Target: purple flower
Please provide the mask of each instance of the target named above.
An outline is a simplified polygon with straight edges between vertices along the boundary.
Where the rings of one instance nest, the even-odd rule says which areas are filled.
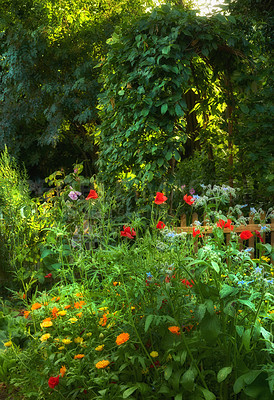
[[[69,199],[76,200],[78,199],[78,195],[79,197],[81,194],[81,192],[77,191],[72,191],[67,195],[71,198]]]
[[[75,168],[74,171],[75,174],[79,173],[78,172],[78,168]]]
[[[191,188],[189,192],[192,196],[195,192],[195,189],[193,188]]]

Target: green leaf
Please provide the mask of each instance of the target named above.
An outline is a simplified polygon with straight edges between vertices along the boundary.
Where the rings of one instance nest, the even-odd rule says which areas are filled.
[[[254,313],[256,310],[254,303],[253,303],[249,300],[245,300],[239,299],[238,302],[245,305],[250,308]]]
[[[246,350],[249,351],[250,349],[251,329],[248,329],[244,331],[242,338],[242,342]]]
[[[166,160],[170,160],[172,157],[172,151],[169,150],[165,155]]]
[[[180,161],[181,157],[178,151],[175,149],[174,153],[174,157],[176,161]]]
[[[236,294],[238,293],[238,289],[233,287],[226,284],[225,283],[220,291],[220,298],[222,299],[232,294]]]
[[[166,46],[162,48],[162,54],[163,54],[167,55],[170,51],[171,47],[170,46]]]
[[[161,108],[161,113],[162,115],[166,113],[168,109],[168,103],[167,105],[166,103],[162,105]]]
[[[127,399],[137,388],[137,386],[134,386],[128,389],[123,392],[123,399]]]
[[[157,163],[159,166],[160,168],[164,163],[164,159],[163,158],[159,158],[157,161]]]
[[[195,376],[192,370],[190,369],[186,371],[181,378],[180,383],[184,389],[184,390],[191,391],[193,391],[192,390],[194,386]]]
[[[212,392],[205,388],[200,387],[200,389],[202,392],[204,396],[205,400],[216,400],[216,396]]]
[[[149,327],[152,322],[154,318],[154,315],[148,315],[146,319],[145,326],[145,332],[147,332],[149,328]]]
[[[169,380],[170,376],[172,375],[173,369],[172,365],[170,363],[166,368],[164,374],[165,379],[168,380]]]
[[[177,394],[174,399],[175,400],[182,400],[183,399],[182,394]]]
[[[178,117],[183,117],[184,115],[184,111],[181,106],[177,103],[176,102],[175,108],[175,112]]]
[[[219,371],[217,375],[217,379],[218,383],[220,383],[226,379],[228,375],[232,372],[232,367],[224,367],[220,370]]]
[[[154,175],[152,171],[149,171],[147,175],[147,178],[148,182],[152,181],[152,180],[154,176]]]
[[[211,261],[211,265],[214,270],[218,273],[219,273],[220,269],[218,264],[214,261]]]

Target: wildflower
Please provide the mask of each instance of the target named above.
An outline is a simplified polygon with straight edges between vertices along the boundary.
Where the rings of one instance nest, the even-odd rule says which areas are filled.
[[[150,366],[150,368],[153,368],[161,366],[160,362],[157,360],[153,362]]]
[[[65,309],[67,309],[71,308],[71,305],[68,305],[64,306]]]
[[[67,320],[71,323],[75,323],[79,320],[78,319],[74,317]]]
[[[192,205],[194,202],[195,201],[192,196],[186,194],[183,198],[183,199],[187,204]]]
[[[154,202],[159,205],[163,203],[167,200],[167,198],[164,194],[160,192],[156,192],[155,200]]]
[[[88,337],[92,336],[92,332],[88,332],[84,335],[87,337]]]
[[[153,277],[151,273],[149,272],[148,271],[147,276],[149,279]]]
[[[50,327],[53,325],[52,320],[51,322],[50,318],[47,318],[40,324],[41,328],[45,328]]]
[[[98,351],[102,351],[104,347],[104,345],[100,345],[96,347],[95,350]]]
[[[70,344],[71,343],[73,342],[69,339],[66,338],[61,341],[66,345]]]
[[[190,288],[193,286],[194,282],[195,281],[191,280],[191,284],[188,280],[184,279],[181,279],[181,282],[186,286]]]
[[[12,341],[7,341],[9,342],[5,342],[4,345],[6,347],[11,347],[12,345]]]
[[[123,333],[119,335],[118,336],[116,339],[116,344],[119,345],[120,345],[128,341],[130,336],[128,333]]]
[[[90,190],[90,191],[87,197],[86,196],[86,200],[93,199],[97,199],[98,197],[98,195],[95,190]]]
[[[256,235],[263,244],[263,239],[259,231],[255,230],[255,233]]]
[[[156,226],[157,229],[163,229],[166,225],[163,223],[165,222],[159,221]]]
[[[82,312],[80,312],[76,314],[80,319],[82,316]]]
[[[83,338],[82,337],[78,337],[74,339],[74,342],[77,344],[82,344],[83,342]]]
[[[63,378],[65,374],[67,369],[65,368],[67,367],[63,366],[60,368],[60,373]]]
[[[60,351],[66,349],[64,348],[66,347],[62,346],[57,349]]]
[[[159,355],[157,351],[152,351],[150,354],[151,357],[154,358],[159,356],[157,355]]]
[[[120,231],[120,236],[127,237],[131,239],[133,239],[134,236],[136,236],[136,233],[132,227],[132,229],[129,227],[123,226],[124,231]]]
[[[191,195],[195,194],[195,189],[193,188],[190,189],[190,193]]]
[[[74,308],[78,309],[83,307],[81,306],[85,304],[85,302],[83,301],[78,301],[80,302],[75,302],[74,304]]]
[[[108,360],[101,360],[103,361],[98,361],[100,362],[96,363],[95,367],[98,369],[102,369],[107,367],[110,363]]]
[[[48,340],[51,335],[49,333],[45,333],[47,334],[42,335],[40,339],[42,341],[40,342],[44,342]]]
[[[202,237],[202,234],[201,236],[200,231],[198,228],[196,231],[195,227],[193,227],[193,231],[192,234],[195,239],[196,235],[199,235],[198,237]]]
[[[233,222],[229,219],[228,219],[226,223],[224,220],[220,219],[219,220],[216,225],[218,226],[216,227],[225,228],[232,230],[234,229],[234,226],[230,224]]]
[[[240,237],[242,240],[247,240],[253,236],[253,234],[248,230],[244,230],[246,231],[241,232]]]
[[[62,310],[58,312],[57,311],[57,315],[61,316],[65,316],[67,312],[66,310]]]
[[[52,277],[52,273],[50,273],[46,275],[45,274],[44,278],[51,278]]]
[[[81,359],[86,355],[82,354],[78,354],[74,356],[74,359]]]
[[[119,282],[115,282],[117,281],[113,282],[113,285],[116,286],[122,284]]]
[[[168,330],[172,333],[178,335],[180,335],[180,328],[177,326],[170,326],[172,327],[168,327]]]
[[[53,307],[52,312],[52,317],[53,319],[57,318],[58,308],[57,307]]]
[[[71,192],[67,195],[73,200],[77,200],[79,195],[80,196],[81,196],[81,192],[77,191],[69,191]]]
[[[41,304],[37,302],[38,303],[34,303],[31,307],[31,310],[36,310],[42,307],[42,304]]]
[[[48,381],[48,383],[49,387],[53,389],[54,388],[59,384],[59,375],[56,377],[50,377]]]
[[[24,317],[27,319],[30,313],[30,311],[24,310]]]
[[[76,296],[79,297],[83,297],[83,294],[81,293],[76,293]]]
[[[107,314],[103,314],[103,317],[100,319],[99,324],[99,325],[104,326],[106,325],[107,321]]]

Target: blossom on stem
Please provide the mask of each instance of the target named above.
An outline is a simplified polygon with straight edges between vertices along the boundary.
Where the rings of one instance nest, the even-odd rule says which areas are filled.
[[[183,199],[187,204],[192,205],[195,201],[192,196],[185,194],[185,197],[184,195]]]
[[[94,190],[90,190],[90,191],[87,197],[86,196],[86,200],[93,199],[97,199],[98,197],[98,195],[96,191]]]
[[[164,194],[160,192],[156,192],[155,203],[156,204],[160,204],[164,203],[167,199],[167,198]]]
[[[240,237],[242,240],[246,240],[250,239],[253,235],[249,230],[244,230],[246,231],[241,232]]]
[[[157,229],[164,229],[164,227],[167,226],[163,223],[165,222],[159,221],[156,226]]]

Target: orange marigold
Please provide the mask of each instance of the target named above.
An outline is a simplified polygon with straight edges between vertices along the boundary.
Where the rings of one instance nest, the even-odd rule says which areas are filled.
[[[53,319],[57,318],[58,307],[57,309],[57,307],[53,307],[52,312],[52,318],[55,318]]]
[[[30,313],[30,311],[24,310],[24,317],[27,319]]]
[[[101,361],[100,361],[94,366],[98,369],[102,369],[107,367],[110,363],[108,360],[103,360]]]
[[[130,336],[128,333],[123,333],[119,335],[116,339],[116,344],[119,345],[120,345],[128,341]]]
[[[65,368],[67,367],[63,366],[60,368],[60,373],[63,378],[65,374],[67,369]]]
[[[74,356],[74,359],[81,359],[86,355],[82,354],[78,354]]]
[[[180,328],[177,326],[170,326],[172,327],[168,327],[168,329],[171,333],[175,334],[180,335]]]
[[[31,307],[31,310],[35,310],[41,308],[42,306],[42,304],[41,304],[37,302],[38,303],[34,303]]]
[[[64,306],[64,309],[68,309],[72,306],[71,305],[68,305]]]

